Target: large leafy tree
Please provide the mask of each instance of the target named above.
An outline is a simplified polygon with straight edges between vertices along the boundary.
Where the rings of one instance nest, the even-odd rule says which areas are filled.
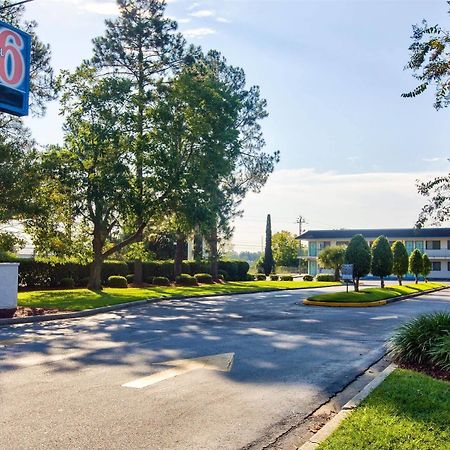
[[[419,275],[422,273],[423,269],[423,256],[420,250],[419,249],[415,249],[411,254],[409,258],[409,272],[411,272],[415,277],[415,283],[417,284],[419,279]]]
[[[359,283],[361,278],[369,274],[371,266],[372,255],[368,243],[361,234],[353,236],[347,248],[345,255],[345,263],[354,265],[353,266],[354,288],[357,293],[359,290]]]
[[[405,246],[402,241],[395,241],[392,246],[393,261],[392,272],[397,278],[400,286],[402,285],[402,281],[403,277],[407,274],[408,270],[408,254]]]
[[[150,135],[152,124],[150,110],[157,100],[156,89],[159,82],[166,81],[171,73],[179,67],[184,57],[184,41],[181,35],[176,33],[177,23],[164,16],[166,4],[164,0],[117,0],[120,15],[116,18],[106,20],[106,30],[104,35],[94,39],[94,53],[93,62],[105,76],[113,76],[128,80],[131,84],[130,94],[132,99],[129,111],[132,120],[128,132],[130,139],[132,154],[130,161],[136,175],[133,189],[135,197],[133,216],[129,229],[131,234],[136,234],[138,241],[142,241],[145,227],[151,218],[149,213],[154,210],[154,204],[160,201],[159,194],[147,180],[147,168],[155,163],[152,159]],[[142,263],[136,260],[135,269],[135,283],[142,283]]]
[[[24,125],[22,119],[0,112],[0,223],[16,219],[23,219],[30,216],[36,209],[33,193],[39,181],[39,174],[35,145],[30,132]],[[50,47],[42,42],[37,34],[37,23],[33,21],[27,21],[23,19],[25,8],[23,4],[0,10],[0,20],[11,24],[31,34],[32,38],[30,82],[30,105],[32,114],[36,116],[44,114],[46,102],[54,98],[54,92],[53,71],[50,64]],[[0,0],[0,7],[16,3],[9,0]],[[19,182],[26,179],[26,182]]]
[[[127,81],[114,78],[99,79],[95,70],[83,65],[73,73],[64,72],[60,79],[62,112],[65,118],[65,132],[64,145],[52,147],[46,151],[42,157],[46,180],[41,186],[43,196],[50,192],[58,195],[46,214],[33,224],[31,232],[37,234],[61,227],[61,223],[67,223],[72,228],[80,227],[91,236],[91,254],[92,260],[89,287],[95,290],[101,289],[101,267],[104,260],[134,241],[132,237],[115,243],[114,236],[120,229],[129,212],[129,205],[133,203],[129,196],[130,188],[134,180],[128,166],[129,150],[129,143],[124,132],[128,124],[128,105],[130,85]]]
[[[419,81],[419,85],[411,91],[401,96],[408,98],[413,98],[421,94],[431,87],[435,87],[435,98],[434,107],[438,110],[448,107],[450,100],[450,32],[439,25],[429,25],[425,19],[419,24],[413,26],[412,44],[410,46],[410,60],[405,68],[413,71],[413,76]],[[427,222],[438,224],[450,219],[450,175],[437,177],[434,180],[418,183],[418,192],[427,199],[427,203],[422,209],[417,222],[417,226],[421,227]]]
[[[385,236],[380,236],[372,243],[371,252],[372,250],[371,273],[374,275],[380,277],[381,286],[383,289],[385,285],[384,278],[391,275],[393,267],[393,254],[391,248],[387,239]]]
[[[273,255],[277,265],[282,266],[292,267],[298,265],[298,241],[296,240],[296,236],[288,231],[282,231],[275,233],[272,237],[272,241]]]
[[[340,270],[345,260],[346,249],[342,246],[331,246],[325,248],[319,253],[318,258],[319,261],[324,268],[331,269],[335,270],[335,280],[339,282],[340,276]]]

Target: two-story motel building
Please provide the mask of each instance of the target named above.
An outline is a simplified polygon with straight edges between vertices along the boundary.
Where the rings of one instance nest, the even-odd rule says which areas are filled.
[[[432,263],[432,271],[429,277],[431,279],[450,279],[450,228],[428,228],[416,229],[412,229],[351,229],[329,230],[310,230],[305,232],[297,238],[302,241],[306,241],[308,250],[306,258],[308,263],[308,273],[314,275],[321,273],[332,273],[329,271],[320,267],[317,257],[321,250],[329,246],[346,246],[354,235],[359,234],[363,235],[370,246],[377,237],[383,235],[388,239],[391,244],[396,240],[403,241],[409,254],[416,248],[428,255]]]

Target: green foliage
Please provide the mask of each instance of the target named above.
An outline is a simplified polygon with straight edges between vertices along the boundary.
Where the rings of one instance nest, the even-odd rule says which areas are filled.
[[[409,258],[409,271],[413,274],[415,275],[416,281],[417,283],[418,279],[420,273],[421,274],[423,270],[423,256],[419,249],[415,249],[411,254]]]
[[[359,278],[366,276],[370,272],[372,256],[370,249],[366,241],[362,235],[354,235],[346,249],[345,258],[345,263],[349,264],[353,264],[353,274],[355,281],[355,291],[359,291]]]
[[[73,278],[69,277],[64,277],[66,278],[61,279],[60,283],[60,287],[63,289],[74,289],[75,287],[75,282]]]
[[[275,262],[273,257],[272,244],[271,216],[268,213],[267,218],[266,228],[265,245],[265,249],[263,265],[264,275],[268,276],[274,271],[275,267]]]
[[[319,261],[322,266],[327,269],[332,269],[336,272],[334,278],[339,281],[340,275],[340,269],[344,263],[346,250],[345,247],[339,246],[331,246],[325,248],[319,253],[318,258]]]
[[[372,250],[371,271],[372,274],[381,278],[382,282],[382,287],[384,287],[383,278],[388,276],[392,273],[393,265],[393,254],[390,246],[388,241],[385,236],[380,236],[373,242],[371,250]]]
[[[395,241],[392,246],[393,260],[392,273],[398,277],[400,284],[403,277],[407,274],[408,270],[409,264],[408,254],[405,246],[403,242],[399,241]]]
[[[450,331],[447,329],[447,333],[435,341],[429,351],[430,358],[433,364],[441,369],[445,370],[450,373]]]
[[[257,274],[256,276],[256,280],[259,281],[266,281],[267,278],[265,274]]]
[[[16,234],[9,232],[0,232],[0,252],[9,253],[14,253],[16,250],[24,247],[26,243],[23,239],[18,237]]]
[[[229,276],[227,271],[220,269],[219,268],[218,274],[219,278],[225,281],[229,281]]]
[[[448,357],[450,350],[447,346],[449,342],[450,324],[450,313],[446,312],[436,312],[421,315],[399,327],[392,338],[389,343],[392,355],[396,361],[422,365],[435,365],[442,368],[448,367],[447,365],[449,361]]]
[[[108,286],[111,288],[126,288],[128,287],[128,283],[126,277],[120,276],[110,276],[108,279]]]
[[[311,275],[307,274],[303,276],[303,280],[306,281],[310,282],[313,281],[314,277]]]
[[[422,269],[420,273],[426,278],[427,278],[430,273],[432,269],[432,264],[427,254],[423,254],[423,265]]]
[[[280,281],[293,281],[293,276],[291,275],[281,275],[280,277]],[[310,281],[312,281],[311,279]]]
[[[336,281],[335,276],[331,274],[320,274],[316,275],[316,281],[323,282],[332,282]]]
[[[270,277],[271,281],[279,281],[279,276],[274,274],[271,274]]]
[[[272,240],[273,256],[277,266],[287,266],[289,267],[298,266],[298,258],[299,244],[294,234],[287,231],[281,231],[276,233],[272,236]]]
[[[195,278],[198,283],[208,284],[212,284],[213,283],[213,279],[211,275],[206,273],[200,273],[194,275]]]
[[[197,285],[197,281],[196,278],[188,274],[180,274],[180,275],[176,277],[176,284],[183,286],[195,286]]]
[[[170,280],[166,277],[156,276],[158,277],[154,277],[153,280],[152,284],[153,284],[156,286],[169,286],[171,285]]]
[[[129,274],[127,275],[126,276],[127,281],[129,284],[133,284],[134,280],[134,274]],[[149,284],[151,284],[152,279],[151,279]]]

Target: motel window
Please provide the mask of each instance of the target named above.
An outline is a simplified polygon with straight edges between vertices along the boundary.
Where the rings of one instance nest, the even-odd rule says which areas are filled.
[[[336,241],[336,246],[347,246],[349,243],[349,241]]]
[[[448,261],[447,264],[447,270],[450,271],[450,261]]]
[[[441,248],[441,242],[438,240],[435,240],[431,241],[426,241],[426,249],[429,250],[440,250]]]
[[[449,249],[450,251],[450,240],[448,240],[447,243],[447,249]]]
[[[406,241],[405,243],[406,249],[408,253],[408,254],[412,253],[412,252],[414,249],[414,241]]]
[[[436,262],[432,262],[432,271],[441,271],[441,262],[439,261],[434,261]]]
[[[423,254],[424,250],[424,242],[422,241],[415,241],[415,248],[420,250]],[[439,240],[438,242],[440,242]]]
[[[331,241],[322,241],[324,242],[320,242],[319,248],[320,248],[321,251],[323,249],[331,246]]]

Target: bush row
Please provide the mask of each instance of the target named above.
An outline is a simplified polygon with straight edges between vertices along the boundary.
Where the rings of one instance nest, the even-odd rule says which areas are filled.
[[[66,287],[72,285],[71,279],[74,287],[82,287],[87,285],[91,265],[72,262],[59,262],[52,260],[44,261],[38,261],[30,259],[16,259],[20,263],[19,270],[19,286],[25,288],[34,288]],[[143,276],[145,282],[153,283],[155,278],[165,277],[171,281],[175,281],[174,274],[174,261],[153,261],[143,263]],[[244,261],[219,261],[219,274],[227,281],[243,281],[249,279],[248,275],[249,265]],[[134,263],[129,263],[118,261],[108,261],[103,264],[102,273],[102,282],[105,286],[110,276],[125,276],[129,283],[133,282]],[[210,274],[209,262],[183,261],[183,273],[193,276],[197,274]]]

